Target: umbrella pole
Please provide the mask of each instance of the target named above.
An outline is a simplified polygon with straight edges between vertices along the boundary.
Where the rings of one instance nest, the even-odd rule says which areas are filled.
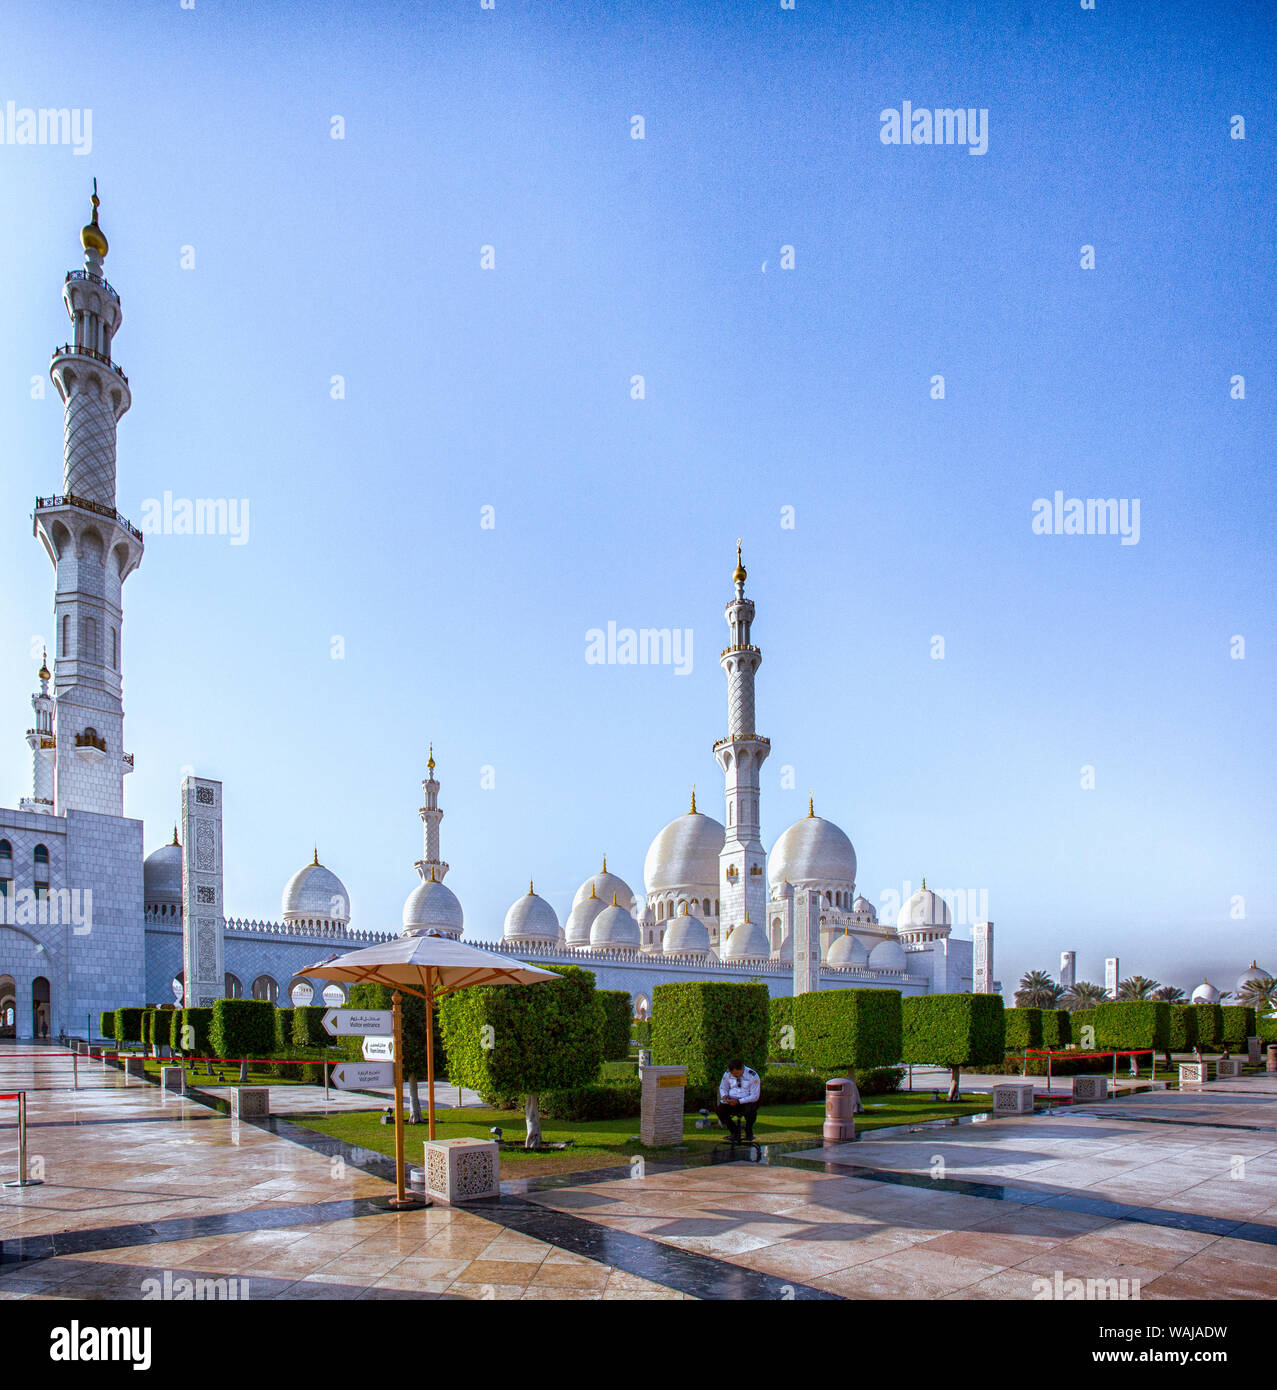
[[[420,1205],[417,1199],[406,1194],[405,1184],[403,1100],[402,995],[396,990],[392,996],[394,1109],[396,1168],[396,1195],[389,1205],[404,1208]]]
[[[433,972],[427,968],[427,977],[425,997],[427,1070],[428,1134],[429,1140],[434,1141],[436,1136],[435,1131],[434,1065],[433,1052]]]

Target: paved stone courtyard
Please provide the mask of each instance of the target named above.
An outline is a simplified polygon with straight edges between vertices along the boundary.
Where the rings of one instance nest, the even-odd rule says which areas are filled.
[[[388,1162],[381,1157],[299,1129],[286,1118],[241,1125],[199,1103],[82,1060],[73,1091],[70,1061],[27,1044],[0,1050],[0,1092],[29,1087],[29,1154],[43,1187],[0,1188],[0,1299],[138,1299],[147,1279],[218,1278],[251,1298],[679,1299],[684,1298],[1024,1299],[1041,1296],[1044,1280],[1138,1280],[1140,1299],[1270,1299],[1277,1295],[1277,1077],[1256,1076],[1175,1093],[1154,1091],[1054,1114],[876,1132],[853,1144],[768,1155],[769,1162],[616,1170],[505,1184],[499,1200],[397,1213],[377,1204],[393,1189]],[[17,1168],[16,1104],[0,1101],[0,1176],[9,1179]]]

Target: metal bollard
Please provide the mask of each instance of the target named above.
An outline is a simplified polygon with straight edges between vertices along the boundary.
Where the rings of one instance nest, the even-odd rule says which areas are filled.
[[[26,1091],[18,1092],[19,1116],[19,1179],[3,1184],[7,1187],[21,1187],[43,1185],[43,1179],[33,1179],[28,1177],[26,1130]]]
[[[73,1069],[73,1089],[78,1090],[78,1050],[72,1051]]]

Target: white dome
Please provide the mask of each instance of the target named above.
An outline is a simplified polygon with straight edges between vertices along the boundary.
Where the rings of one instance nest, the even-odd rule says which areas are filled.
[[[1271,977],[1271,972],[1263,968],[1258,967],[1256,961],[1252,960],[1252,965],[1239,976],[1236,985],[1236,992],[1240,994],[1248,983]]]
[[[765,932],[760,924],[748,921],[733,927],[720,952],[720,959],[734,960],[769,959],[772,952]]]
[[[179,844],[168,844],[155,851],[144,860],[144,904],[177,904],[182,902],[182,875],[183,851]]]
[[[898,932],[933,927],[950,927],[951,915],[946,901],[933,891],[926,888],[924,878],[923,886],[909,898],[899,911],[896,924]]]
[[[608,905],[608,901],[598,896],[587,896],[575,903],[568,916],[565,932],[565,944],[575,948],[588,947],[590,943],[590,935],[593,922]]]
[[[907,955],[902,945],[896,939],[888,938],[875,946],[868,956],[868,964],[870,968],[875,969],[904,971],[907,967]]]
[[[710,938],[709,931],[703,920],[683,911],[666,926],[662,944],[664,953],[708,956],[710,949]]]
[[[859,939],[847,932],[835,939],[829,949],[826,962],[830,967],[863,967],[870,963],[871,957],[864,945]],[[896,943],[882,942],[884,946]]]
[[[1205,979],[1192,993],[1191,998],[1192,1003],[1209,1004],[1219,1003],[1220,993]]]
[[[530,886],[529,892],[517,900],[507,912],[502,935],[506,939],[527,939],[547,941],[557,943],[560,939],[560,926],[554,910],[549,903],[535,894]]]
[[[623,907],[614,903],[608,905],[595,918],[591,927],[589,944],[593,947],[638,947],[642,941],[637,920]]]
[[[793,935],[791,931],[786,931],[779,948],[774,957],[780,964],[793,965]]]
[[[618,876],[608,871],[604,859],[604,867],[602,871],[583,882],[573,898],[572,908],[590,900],[593,895],[603,901],[604,905],[610,904],[615,893],[618,905],[632,912],[636,906],[635,895],[627,883]]]
[[[693,810],[668,823],[651,843],[644,862],[644,880],[648,894],[691,888],[703,895],[717,895],[719,879],[719,856],[724,844],[725,828],[713,818]]]
[[[321,919],[342,923],[350,921],[350,901],[346,888],[337,876],[317,861],[317,853],[315,860],[301,869],[290,878],[282,893],[282,915],[285,922]]]
[[[769,881],[774,887],[788,881],[796,887],[834,885],[850,890],[854,886],[857,869],[857,859],[851,841],[838,826],[820,817],[810,814],[787,828],[773,845],[768,862]]]
[[[877,922],[876,910],[873,904],[863,896],[858,896],[852,906],[852,911],[857,914],[866,915],[871,922]]]
[[[408,896],[404,904],[402,918],[404,933],[432,929],[455,938],[462,934],[464,919],[462,907],[455,894],[443,883],[432,878],[421,883]]]

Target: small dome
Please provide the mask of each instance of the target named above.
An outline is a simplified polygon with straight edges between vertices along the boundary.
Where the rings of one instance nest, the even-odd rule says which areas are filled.
[[[462,934],[464,919],[463,909],[456,895],[443,883],[432,878],[421,883],[408,896],[404,904],[402,918],[404,934],[418,934],[429,929],[454,938]]]
[[[862,895],[857,897],[852,906],[853,913],[864,916],[871,922],[877,922],[876,910],[873,904]]]
[[[769,882],[775,887],[787,881],[796,887],[840,885],[849,891],[854,886],[857,869],[857,859],[851,841],[837,825],[812,813],[786,829],[774,844],[768,859]]]
[[[602,871],[583,882],[573,899],[573,908],[595,897],[602,900],[605,906],[610,904],[614,894],[619,905],[632,912],[636,905],[635,896],[632,890],[624,880],[607,870],[605,858]]]
[[[693,809],[667,824],[651,843],[644,862],[644,880],[648,894],[689,889],[701,896],[717,894],[719,881],[719,856],[724,844],[725,829],[718,821]]]
[[[529,891],[512,905],[506,915],[502,936],[509,940],[523,939],[555,942],[560,942],[561,931],[557,916],[550,904],[535,894],[530,883]]]
[[[903,946],[895,938],[888,938],[875,946],[868,956],[868,964],[871,969],[903,971],[907,969],[907,957]]]
[[[758,923],[747,921],[734,927],[730,932],[720,952],[720,959],[733,961],[737,960],[770,959],[771,951],[764,928]]]
[[[924,878],[920,889],[911,896],[899,911],[896,924],[898,931],[904,931],[935,927],[950,927],[951,915],[946,901],[933,891],[928,889]]]
[[[568,916],[565,933],[565,944],[574,948],[589,947],[591,928],[595,920],[608,904],[608,900],[596,896],[587,896],[574,904]]]
[[[849,933],[845,933],[835,939],[831,945],[827,955],[826,964],[832,967],[864,967],[870,963],[872,957],[861,941]],[[880,945],[887,945],[895,943],[884,942]]]
[[[1247,984],[1266,978],[1271,978],[1271,973],[1265,969],[1257,966],[1257,962],[1253,959],[1251,966],[1238,977],[1235,991],[1239,993],[1244,990]]]
[[[703,920],[683,911],[666,926],[662,943],[663,951],[668,954],[707,956],[710,951],[710,937],[708,929]]]
[[[345,886],[337,876],[319,862],[316,851],[313,861],[294,874],[285,886],[282,896],[282,915],[285,922],[326,919],[339,923],[347,923],[350,919],[350,900]]]
[[[156,850],[144,860],[144,903],[169,905],[182,903],[182,877],[183,851],[179,844],[171,843]]]
[[[626,909],[614,901],[595,917],[590,930],[590,947],[624,947],[637,948],[641,943],[641,935],[637,921]]]
[[[1219,991],[1205,979],[1191,994],[1191,1002],[1199,1004],[1215,1004],[1219,1002],[1220,996]]]

